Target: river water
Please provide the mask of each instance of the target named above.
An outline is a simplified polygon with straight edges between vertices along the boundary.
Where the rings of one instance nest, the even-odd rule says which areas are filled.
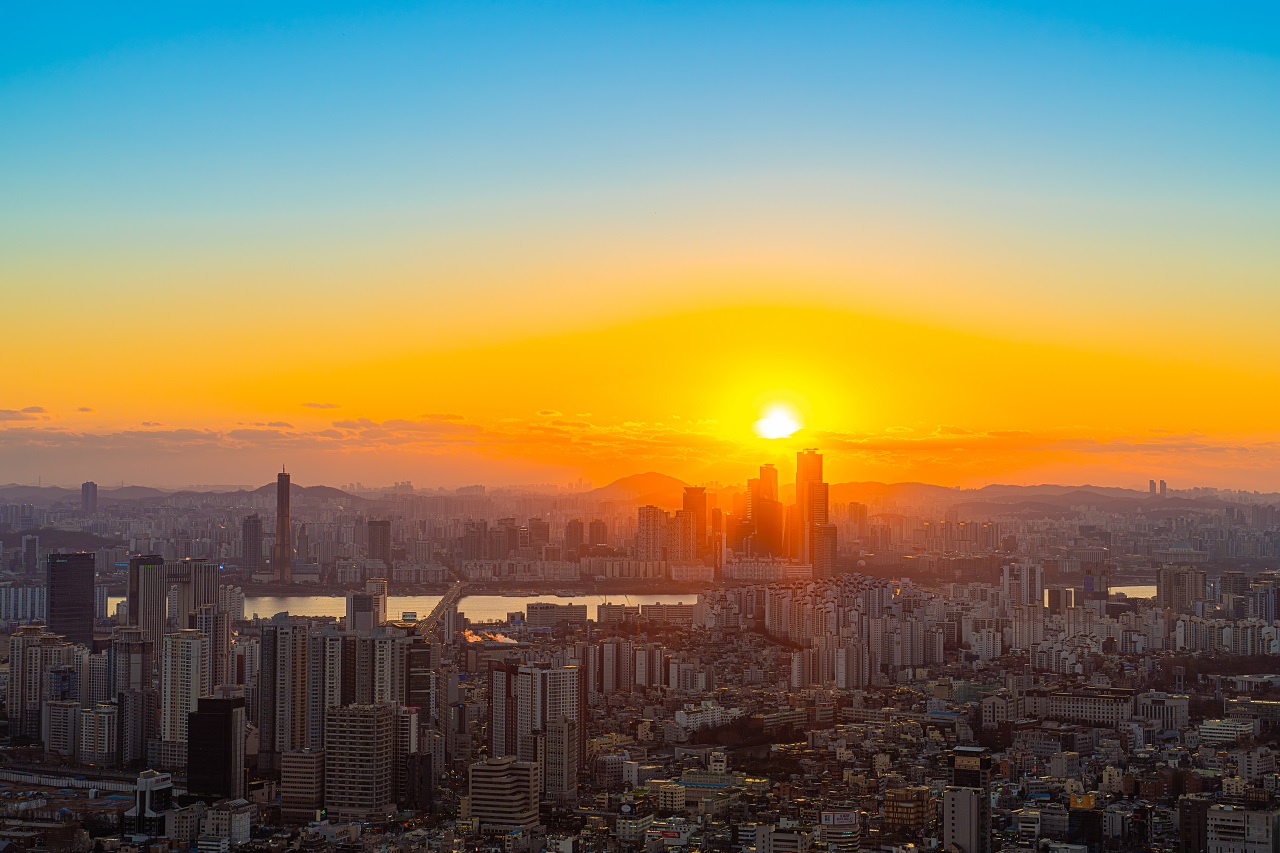
[[[551,594],[536,596],[466,595],[460,601],[457,609],[473,622],[505,621],[508,612],[523,611],[529,603],[539,601],[563,604],[586,604],[588,619],[594,619],[597,605],[603,603],[636,605],[660,603],[696,603],[696,594],[686,593],[675,595],[646,594],[624,595],[587,594],[562,597]],[[345,596],[288,595],[284,596],[245,596],[245,616],[268,618],[280,612],[301,616],[346,616]],[[418,619],[426,617],[441,599],[442,595],[420,595],[412,596],[390,595],[388,602],[388,617],[399,618],[405,613],[414,613]],[[109,613],[114,613],[116,605],[122,598],[113,596],[108,601]]]
[[[634,605],[660,603],[696,603],[696,594],[686,593],[674,595],[644,594],[628,595],[611,595],[591,594],[568,596],[544,595],[538,596],[466,595],[461,600],[457,609],[474,622],[504,621],[508,612],[524,610],[529,603],[539,601],[563,604],[587,604],[588,618],[595,619],[596,605],[607,602]],[[345,616],[345,596],[287,595],[283,596],[246,596],[245,613],[247,618],[259,617],[268,618],[281,612],[302,616]],[[387,614],[392,618],[401,618],[404,613],[412,613],[419,619],[428,615],[443,596],[436,595],[400,596],[390,595]],[[1156,593],[1155,585],[1112,586],[1111,592],[1124,594],[1131,598],[1152,598]],[[114,596],[109,599],[109,613],[114,613],[116,605],[123,598]]]

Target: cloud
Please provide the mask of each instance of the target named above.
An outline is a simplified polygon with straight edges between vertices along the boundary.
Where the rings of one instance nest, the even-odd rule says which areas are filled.
[[[77,412],[81,412],[85,413],[95,411],[91,407],[81,406],[76,409]]]
[[[538,410],[537,415],[545,417],[558,417],[562,415],[562,412],[556,410],[548,409]]]
[[[274,422],[269,422],[265,425],[269,427],[288,428],[292,429],[292,424],[286,422],[278,421],[272,421]]]
[[[913,428],[909,427],[895,426],[886,427],[886,432],[893,433],[909,433],[914,432]]]
[[[163,423],[159,422],[145,421],[141,423],[141,426],[146,427],[158,427],[163,426]]]
[[[43,414],[48,412],[44,407],[38,406],[28,406],[21,410],[22,413],[33,414]]]
[[[458,414],[446,413],[429,413],[418,416],[423,420],[446,421],[459,421],[464,420],[464,416]]]
[[[302,404],[305,407],[315,409],[331,409],[338,408],[340,405],[329,402],[307,402]]]

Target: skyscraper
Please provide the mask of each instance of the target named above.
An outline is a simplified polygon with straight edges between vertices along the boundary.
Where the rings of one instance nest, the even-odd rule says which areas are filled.
[[[92,647],[94,619],[95,554],[87,552],[61,554],[49,554],[46,559],[47,617],[48,629],[53,633],[62,635],[70,642]]]
[[[561,719],[567,720],[576,743],[572,750],[556,750],[558,756],[570,755],[574,763],[574,767],[560,770],[556,785],[562,790],[576,780],[577,770],[585,759],[585,730],[584,719],[587,697],[585,673],[577,666],[494,664],[490,671],[490,755],[514,755],[530,761],[536,761],[554,722]],[[558,734],[564,736],[562,727]]]
[[[263,531],[262,518],[255,513],[245,517],[242,523],[241,567],[253,571],[263,568],[263,550],[262,545]]]
[[[812,564],[814,560],[815,526],[828,524],[828,486],[823,482],[822,473],[823,457],[814,449],[807,449],[797,453],[796,493],[797,519],[799,528],[796,532],[793,553],[802,563]]]
[[[87,481],[82,484],[81,493],[81,510],[84,515],[94,515],[97,511],[97,484],[92,481]]]
[[[683,510],[693,514],[693,520],[696,555],[701,556],[707,552],[707,499],[705,487],[695,487],[691,486],[684,489],[683,498]]]
[[[391,567],[391,522],[387,520],[370,520],[367,525],[368,547],[368,555],[370,559],[379,560],[387,567]]]
[[[127,598],[128,623],[142,628],[146,640],[158,643],[165,633],[169,620],[179,629],[194,627],[196,610],[203,604],[217,604],[219,599],[218,568],[216,564],[195,560],[167,562],[157,554],[131,558],[130,563]]]
[[[205,667],[207,638],[192,628],[164,635],[161,690],[162,703],[161,726],[161,740],[172,743],[187,743],[189,715],[197,709],[197,701],[200,696],[209,694],[211,689]]]
[[[566,521],[564,534],[565,552],[568,557],[577,557],[580,553],[586,534],[582,518],[575,518]]]
[[[215,688],[213,695],[199,697],[196,709],[190,713],[188,721],[188,757],[187,788],[190,793],[220,798],[238,799],[245,795],[245,701],[242,689],[225,686]]]
[[[290,497],[290,475],[282,471],[277,478],[276,536],[272,557],[272,567],[277,583],[291,583],[293,551],[291,540]]]

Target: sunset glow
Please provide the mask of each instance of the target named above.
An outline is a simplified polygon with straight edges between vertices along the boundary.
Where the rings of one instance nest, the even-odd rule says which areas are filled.
[[[797,421],[793,413],[783,406],[773,406],[754,425],[756,433],[763,438],[770,439],[777,439],[790,437],[801,428],[801,424]]]
[[[1280,349],[1273,326],[1280,309],[1280,182],[1270,141],[1280,136],[1279,77],[1265,23],[1169,9],[1131,16],[1105,5],[1010,13],[982,6],[766,5],[746,9],[699,4],[612,7],[429,5],[355,17],[297,6],[277,17],[252,5],[209,15],[174,8],[129,20],[89,9],[73,34],[40,3],[17,8],[0,34],[0,114],[13,117],[0,141],[0,282],[10,323],[3,345],[14,365],[0,392],[0,464],[16,482],[255,483],[286,460],[321,481],[412,479],[426,483],[602,481],[648,469],[684,478],[739,480],[796,430],[825,449],[832,477],[948,483],[1087,481],[1142,487],[1150,476],[1262,489],[1280,474],[1280,436],[1262,390],[1280,383]],[[782,401],[795,425],[765,410]]]

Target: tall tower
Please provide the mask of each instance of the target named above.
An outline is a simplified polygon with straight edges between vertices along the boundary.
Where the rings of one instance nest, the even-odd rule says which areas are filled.
[[[291,583],[292,553],[290,507],[290,475],[282,471],[277,478],[277,497],[276,536],[272,559],[272,566],[277,583]]]
[[[49,554],[46,559],[47,619],[48,627],[51,632],[65,636],[69,642],[93,647],[95,556],[91,551],[65,554]]]

